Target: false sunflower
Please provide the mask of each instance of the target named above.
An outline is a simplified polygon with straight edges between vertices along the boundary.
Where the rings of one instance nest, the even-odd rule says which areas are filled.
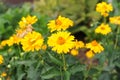
[[[95,29],[95,33],[100,33],[104,35],[106,35],[111,32],[111,26],[110,28],[108,24],[106,24],[103,23]]]
[[[59,17],[55,20],[52,20],[47,24],[49,29],[52,31],[50,32],[56,31],[54,30],[60,31],[61,30],[65,30],[71,26],[73,26],[73,21],[68,18],[63,17],[61,16],[57,16]]]
[[[74,43],[73,39],[74,41],[74,36],[70,35],[72,33],[65,31],[60,31],[56,33],[54,33],[49,37],[48,38],[48,42],[47,40],[48,46],[52,47],[52,50],[57,52],[58,54],[70,52],[68,51],[74,47]]]
[[[111,4],[107,4],[106,2],[100,2],[102,3],[98,3],[96,7],[96,11],[100,13],[101,13],[102,16],[106,17],[110,14],[107,14],[111,11],[113,11],[113,8]]]
[[[25,29],[26,27],[26,26],[34,24],[38,19],[37,20],[36,16],[32,16],[28,15],[27,17],[22,17],[21,21],[19,22],[19,26],[21,29]]]
[[[103,51],[105,49],[95,40],[91,42],[86,44],[86,48],[88,48],[94,52],[95,53],[99,53]]]
[[[36,51],[40,50],[43,44],[44,39],[43,38],[41,34],[37,32],[33,31],[34,32],[30,32],[26,35],[24,37],[21,41],[22,46],[23,50],[27,52],[28,51],[35,51],[36,49]]]

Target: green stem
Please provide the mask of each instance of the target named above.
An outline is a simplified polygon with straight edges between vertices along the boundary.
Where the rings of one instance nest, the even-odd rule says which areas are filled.
[[[118,29],[120,29],[117,25],[117,29],[115,42],[114,49],[118,48],[117,47],[118,41],[119,34],[118,36],[120,30]]]
[[[88,75],[91,67],[91,62],[90,65],[88,67],[87,71],[85,71],[85,75],[83,80],[87,80]]]
[[[19,54],[22,52],[20,46],[21,45],[16,45],[18,46],[18,50]]]
[[[68,70],[67,69],[66,62],[64,54],[62,54],[63,66],[64,71]]]
[[[105,16],[103,22],[106,23],[106,18]]]
[[[61,79],[59,80],[63,80],[63,78],[62,67],[60,65],[60,67]]]

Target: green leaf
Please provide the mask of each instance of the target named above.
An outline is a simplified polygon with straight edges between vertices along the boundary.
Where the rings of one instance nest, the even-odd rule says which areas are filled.
[[[74,73],[79,72],[85,70],[85,66],[83,65],[74,65],[69,69],[71,74],[76,74]]]
[[[15,61],[16,65],[30,65],[36,62],[35,60],[33,61],[29,60],[26,60],[22,61],[16,61],[16,63]]]
[[[54,63],[60,66],[64,66],[63,65],[62,61],[58,59],[49,53],[48,52],[49,57],[53,63]]]
[[[43,73],[41,77],[43,78],[41,79],[50,79],[61,75],[60,71],[57,70],[53,67],[49,68],[46,72]]]
[[[31,65],[27,71],[27,78],[30,80],[37,80],[39,77],[39,73],[36,69],[35,71],[35,68]]]
[[[101,74],[98,80],[111,80],[110,74],[107,72],[105,72]]]
[[[70,72],[66,71],[65,72],[64,76],[65,74],[64,79],[65,80],[70,80],[70,76],[71,76]]]
[[[22,80],[25,75],[25,73],[22,74],[18,76],[18,80]]]

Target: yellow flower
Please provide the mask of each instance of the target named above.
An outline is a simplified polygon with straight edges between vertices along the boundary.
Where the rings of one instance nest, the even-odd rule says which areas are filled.
[[[72,49],[70,53],[72,54],[70,55],[77,56],[78,54],[78,50],[76,49]]]
[[[85,47],[84,46],[84,45],[83,41],[77,41],[76,39],[75,44],[75,48],[77,49]]]
[[[7,73],[6,72],[2,72],[1,77],[6,77],[7,75]]]
[[[29,15],[25,18],[26,17],[22,17],[22,19],[19,23],[20,28],[22,29],[26,28],[26,26],[34,24],[38,19],[37,20],[36,16],[31,16]]]
[[[120,16],[114,16],[116,17],[111,17],[109,18],[110,22],[111,23],[115,24],[120,25]]]
[[[8,46],[12,46],[14,44],[19,44],[19,43],[21,40],[21,38],[17,37],[15,34],[12,36],[7,40],[2,41],[1,44],[3,46],[5,46],[7,43]]]
[[[27,23],[26,19],[24,18],[26,17],[22,17],[22,19],[19,23],[19,27],[23,29],[26,27]]]
[[[2,64],[4,60],[3,56],[1,54],[0,56],[0,64]]]
[[[87,58],[93,58],[95,54],[90,50],[88,51],[87,51],[85,55],[86,55]]]
[[[47,40],[48,46],[51,46],[53,51],[56,51],[58,54],[70,52],[68,51],[74,47],[74,41],[73,43],[74,37],[75,36],[70,35],[70,32],[64,31],[60,31],[58,32],[53,34],[49,37],[48,38],[48,42]]]
[[[32,16],[28,15],[26,18],[27,25],[28,24],[34,24],[38,19],[37,20],[36,16]]]
[[[111,11],[113,11],[113,8],[111,4],[107,4],[106,2],[100,2],[102,3],[98,3],[96,7],[96,11],[101,13],[101,15],[104,15],[102,16],[106,17],[110,14],[107,14]]]
[[[55,20],[52,20],[47,24],[49,29],[52,31],[50,32],[56,31],[54,30],[60,31],[61,30],[65,30],[71,26],[73,26],[73,21],[68,18],[63,17],[61,16],[57,16],[59,17]]]
[[[1,43],[2,48],[3,47],[7,45],[8,43],[7,44],[8,40],[3,40]]]
[[[88,48],[94,52],[95,53],[99,53],[103,51],[105,49],[95,40],[90,43],[87,43],[86,46],[86,48]]]
[[[41,34],[37,32],[33,31],[34,32],[30,32],[26,35],[24,37],[21,41],[22,47],[24,51],[31,51],[38,50],[36,51],[40,50],[44,40]]]
[[[1,47],[2,45],[3,47],[7,45],[10,46],[12,46],[14,44],[19,44],[22,38],[17,36],[15,33],[14,35],[12,35],[9,39],[5,40],[4,39],[1,43]]]
[[[95,33],[102,33],[100,34],[106,35],[111,32],[111,29],[108,24],[105,24],[103,23],[95,29]]]

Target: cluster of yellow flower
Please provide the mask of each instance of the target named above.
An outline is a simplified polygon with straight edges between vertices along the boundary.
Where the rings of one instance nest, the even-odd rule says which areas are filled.
[[[88,58],[92,58],[94,55],[94,53],[99,53],[105,49],[95,40],[91,42],[86,44],[86,45],[81,41],[79,41],[75,40],[74,36],[68,31],[67,30],[68,28],[73,26],[73,21],[68,18],[62,17],[63,16],[58,16],[58,18],[54,20],[49,21],[48,25],[47,23],[49,29],[50,29],[51,34],[48,38],[47,44],[46,45],[42,45],[44,44],[44,39],[42,35],[38,32],[34,31],[32,25],[33,24],[38,20],[35,15],[33,17],[29,15],[27,17],[23,17],[19,23],[19,28],[15,31],[17,32],[7,40],[2,41],[1,44],[2,46],[9,45],[7,46],[12,46],[14,44],[19,44],[19,42],[22,46],[22,49],[25,51],[37,51],[44,48],[45,50],[48,43],[48,46],[52,47],[52,50],[57,52],[59,54],[65,53],[65,54],[69,52],[73,55],[75,56],[78,55],[79,52],[77,51],[81,48],[85,48],[90,49],[86,54],[86,55]],[[113,9],[111,5],[112,4],[108,4],[104,2],[97,4],[96,11],[100,12],[104,17],[108,16],[108,11],[109,12],[113,10]],[[103,23],[95,29],[95,33],[100,33],[104,35],[106,35],[111,32],[111,29],[108,24],[104,23]],[[112,23],[119,24],[119,17],[113,17],[114,18],[110,18],[110,22]],[[115,18],[117,18],[118,21],[116,22]],[[107,15],[105,15],[106,13]]]
[[[22,47],[24,51],[30,51],[39,50],[40,49],[42,45],[44,40],[43,39],[42,35],[38,32],[33,31],[32,23],[33,25],[37,20],[36,16],[33,16],[33,17],[29,15],[25,18],[24,16],[22,19],[19,23],[19,28],[17,29],[15,34],[12,35],[14,36],[12,36],[7,40],[5,40],[1,42],[1,46],[6,46],[4,45],[12,46],[13,44],[17,44],[21,43]]]
[[[75,56],[78,55],[78,50],[76,49],[81,48],[82,48],[83,45],[84,47],[84,43],[81,41],[77,41],[77,40],[75,41],[73,34],[72,36],[70,32],[66,30],[68,28],[73,26],[73,21],[68,18],[63,17],[61,16],[57,16],[59,17],[55,20],[51,20],[48,24],[48,27],[52,33],[52,35],[48,37],[48,42],[47,40],[48,46],[52,47],[52,50],[58,52],[56,53],[60,54],[64,53],[65,54],[69,52],[73,55]]]
[[[45,45],[47,45],[52,48],[52,50],[57,52],[59,54],[65,53],[70,53],[75,56],[78,55],[79,52],[78,52],[80,48],[86,48],[91,50],[87,51],[86,55],[88,58],[92,58],[94,55],[94,53],[99,53],[103,51],[105,49],[95,40],[92,41],[92,42],[85,44],[81,41],[79,41],[75,40],[74,36],[68,31],[67,30],[68,28],[73,26],[73,21],[68,18],[62,17],[63,16],[58,16],[58,18],[54,20],[49,21],[48,25],[48,29],[50,29],[51,35],[48,37],[47,44],[45,44],[44,46],[44,39],[41,33],[34,31],[33,28],[32,24],[34,24],[38,19],[37,20],[36,16],[32,16],[28,15],[27,17],[23,17],[19,23],[19,28],[15,31],[17,32],[7,40],[5,40],[1,42],[1,46],[6,46],[4,45],[12,46],[14,44],[21,44],[24,51],[37,51],[44,48],[45,49],[48,47]],[[108,16],[108,13],[113,10],[113,9],[111,5],[112,4],[108,4],[104,2],[97,4],[96,11],[100,12],[104,17]],[[95,33],[102,33],[100,34],[106,35],[112,31],[108,24],[104,23],[103,23],[95,29]],[[119,24],[119,17],[115,17],[111,17],[110,20],[111,23]],[[118,21],[116,22],[115,18],[117,18]]]
[[[94,56],[93,52],[95,53],[99,53],[103,51],[104,49],[99,43],[98,44],[96,40],[95,40],[90,43],[87,43],[86,45],[82,42],[84,41],[78,41],[73,38],[75,37],[69,34],[71,33],[65,30],[68,28],[68,27],[73,25],[73,23],[70,19],[63,17],[59,16],[56,20],[53,20],[48,23],[48,27],[52,30],[50,31],[52,32],[56,30],[57,31],[56,33],[52,33],[53,34],[49,37],[48,38],[48,46],[52,47],[53,52],[54,51],[58,51],[56,52],[60,54],[63,53],[67,53],[69,52],[74,56],[78,55],[79,51],[79,49],[84,48],[90,49],[90,50],[92,53],[87,52],[86,56],[89,58],[92,58]],[[68,22],[68,23],[66,22],[67,20]],[[58,21],[60,22],[55,22]],[[54,25],[54,30],[53,28]]]
[[[96,7],[96,11],[101,13],[102,16],[106,17],[110,14],[107,14],[111,11],[113,11],[113,8],[111,4],[107,4],[106,2],[100,2],[102,3],[98,3]]]
[[[7,46],[12,46],[14,44],[20,44],[22,45],[22,49],[27,52],[28,51],[35,51],[35,50],[37,51],[44,48],[45,49],[46,49],[46,45],[48,44],[48,46],[52,48],[52,50],[58,52],[56,53],[61,54],[65,53],[63,54],[72,53],[70,54],[74,56],[78,55],[80,47],[81,48],[88,48],[92,51],[96,53],[101,53],[99,52],[103,51],[103,47],[98,43],[95,41],[92,42],[85,45],[83,42],[84,41],[79,41],[75,40],[74,36],[68,31],[66,29],[72,26],[73,26],[73,21],[68,18],[63,17],[61,16],[57,16],[59,17],[55,20],[51,20],[48,24],[48,28],[50,29],[51,35],[48,37],[47,44],[45,45],[43,45],[44,43],[44,39],[42,35],[40,33],[33,30],[32,24],[34,24],[37,20],[36,16],[28,16],[25,18],[24,16],[22,19],[19,23],[19,27],[16,31],[16,32],[17,33],[12,36],[7,40],[2,41],[1,44],[2,46],[9,45]],[[90,55],[92,54],[87,52],[86,56],[89,58],[94,57]]]
[[[98,3],[96,7],[96,11],[102,13],[100,14],[104,17],[107,17],[109,15],[108,12],[113,11],[113,8],[111,4],[107,4],[106,2],[100,2],[102,3]],[[112,30],[110,26],[104,21],[105,22],[99,25],[101,26],[99,26],[95,29],[95,33],[100,33],[104,35],[106,35],[111,32],[112,32]],[[109,22],[113,24],[120,25],[120,16],[116,16],[112,17],[109,16]],[[104,12],[108,13],[107,14],[107,16],[102,14]]]

